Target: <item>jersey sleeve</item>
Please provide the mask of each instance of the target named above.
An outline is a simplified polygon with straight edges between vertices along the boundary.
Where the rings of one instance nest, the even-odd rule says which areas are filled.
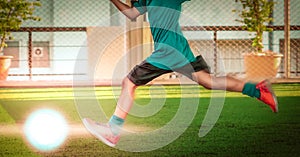
[[[183,3],[187,1],[192,1],[190,0],[179,0],[181,4],[182,3]]]
[[[131,2],[133,7],[137,8],[137,9],[140,13],[141,15],[147,12],[146,3],[146,1],[144,0],[134,0],[132,1]]]

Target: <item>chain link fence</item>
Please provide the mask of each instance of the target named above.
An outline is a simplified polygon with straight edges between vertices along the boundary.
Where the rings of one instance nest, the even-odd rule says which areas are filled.
[[[153,52],[152,42],[146,16],[141,17],[134,21],[129,21],[108,1],[88,0],[84,1],[74,0],[41,0],[42,7],[36,9],[36,14],[42,18],[41,22],[31,21],[24,23],[22,30],[13,33],[15,40],[7,42],[9,46],[5,49],[5,53],[14,57],[9,73],[8,80],[72,80],[75,76],[84,79],[92,76],[96,80],[104,81],[117,80],[121,80],[132,67],[140,62]],[[186,36],[195,55],[203,55],[206,60],[211,67],[212,74],[217,75],[232,75],[241,78],[247,77],[245,71],[244,54],[252,52],[251,41],[252,36],[241,28],[241,24],[235,21],[239,17],[231,10],[241,8],[240,4],[233,0],[221,0],[215,1],[194,0],[184,3],[182,16],[180,21],[184,35]],[[286,60],[287,55],[282,58],[280,67],[276,74],[276,78],[286,78],[286,73],[290,74],[288,78],[297,78],[300,74],[300,33],[299,29],[300,25],[300,0],[292,0],[290,3],[291,26],[290,37],[290,60]],[[285,15],[284,0],[274,0],[276,3],[273,15],[274,21],[271,25],[275,30],[269,33],[265,32],[263,44],[266,50],[271,50],[280,54],[285,54],[285,42],[284,23]],[[173,73],[162,77],[159,79],[169,80],[182,76]],[[290,65],[289,71],[286,71],[285,65]]]
[[[299,30],[297,31],[291,31],[291,71],[292,77],[300,77],[300,32]],[[300,25],[300,17],[299,19],[300,11],[300,5],[299,1],[291,1],[291,25]]]

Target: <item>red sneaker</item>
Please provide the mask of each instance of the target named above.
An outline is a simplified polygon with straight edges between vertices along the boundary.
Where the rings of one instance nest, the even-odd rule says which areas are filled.
[[[120,135],[114,135],[111,130],[110,126],[107,124],[103,124],[97,123],[90,119],[86,118],[84,118],[83,121],[83,123],[88,131],[93,135],[103,142],[109,146],[114,147],[118,142],[120,138]]]
[[[269,106],[271,107],[269,108],[271,108],[273,112],[277,113],[278,111],[278,104],[276,96],[272,89],[271,84],[268,80],[265,80],[261,82],[256,85],[256,88],[260,90],[260,97],[261,98],[257,99],[263,102]]]

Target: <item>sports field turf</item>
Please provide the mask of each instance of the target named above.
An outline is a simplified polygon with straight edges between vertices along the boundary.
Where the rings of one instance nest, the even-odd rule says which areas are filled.
[[[183,134],[173,142],[168,145],[153,151],[136,153],[123,151],[106,146],[88,134],[82,126],[81,121],[76,108],[73,93],[73,88],[20,88],[0,89],[0,156],[299,156],[300,152],[300,84],[275,84],[273,87],[278,98],[279,104],[279,113],[275,114],[265,105],[255,99],[244,96],[238,93],[227,92],[223,109],[217,122],[209,133],[203,137],[198,136],[199,129],[209,106],[211,98],[211,92],[200,87],[192,86],[160,86],[154,87],[149,91],[149,86],[142,87],[138,88],[136,96],[136,102],[140,104],[146,104],[153,100],[164,103],[161,109],[153,116],[141,118],[142,117],[129,116],[124,126],[135,127],[142,130],[149,130],[162,127],[173,118],[179,108],[179,104],[182,100],[199,99],[199,105],[195,116],[191,124]],[[60,111],[66,118],[71,127],[71,131],[64,144],[56,150],[51,152],[41,152],[28,145],[23,135],[22,128],[24,122],[29,114],[37,108],[48,108]],[[112,115],[116,100],[114,93],[119,93],[119,88],[115,87],[113,91],[111,87],[96,87],[95,95],[108,116]],[[87,95],[80,99],[88,101],[94,97]],[[144,145],[143,141],[138,141],[137,145]],[[87,89],[79,88],[83,91]]]

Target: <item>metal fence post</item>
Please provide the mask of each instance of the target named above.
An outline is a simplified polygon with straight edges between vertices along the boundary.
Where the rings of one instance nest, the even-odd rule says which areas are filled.
[[[284,29],[285,47],[284,53],[285,59],[285,78],[290,78],[291,70],[291,61],[290,44],[290,0],[284,0],[284,22],[285,24]]]
[[[214,44],[213,42],[214,48],[214,75],[217,76],[218,74],[218,50],[217,45],[218,47],[217,42],[217,30],[215,30],[214,33]]]
[[[28,38],[28,60],[29,74],[29,79],[32,80],[32,31],[27,32],[29,33]]]

